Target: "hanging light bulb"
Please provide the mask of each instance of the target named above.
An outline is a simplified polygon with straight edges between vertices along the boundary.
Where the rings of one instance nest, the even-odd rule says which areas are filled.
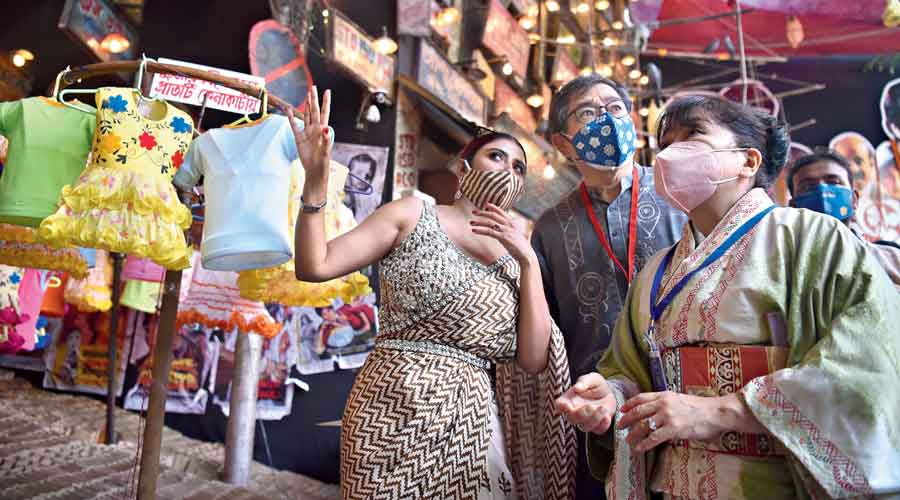
[[[590,10],[590,4],[587,2],[583,1],[578,4],[576,8],[576,12],[580,14],[585,14],[589,12]]]
[[[540,108],[544,103],[544,99],[542,95],[538,93],[536,93],[529,96],[526,100],[527,104],[535,108]]]
[[[637,139],[635,146],[639,149],[644,148],[646,144],[644,140],[642,139]]]
[[[23,57],[26,62],[29,62],[34,60],[35,58],[34,54],[30,51],[26,49],[19,49],[14,53]]]
[[[566,44],[568,45],[573,44],[577,41],[576,40],[575,36],[572,34],[565,34],[567,35],[562,35],[558,37],[557,38],[557,43],[562,44]]]
[[[545,2],[545,6],[549,12],[557,12],[560,8],[560,7],[559,3],[555,0],[548,0]]]
[[[327,19],[329,16],[330,15],[328,10],[327,9],[323,9],[321,13],[322,17]]]
[[[392,54],[398,50],[398,45],[389,35],[386,26],[382,26],[382,35],[374,41],[374,46],[375,50],[384,55],[388,55]]]
[[[548,164],[544,167],[543,173],[543,177],[546,179],[553,179],[555,176],[555,170],[552,165]]]
[[[501,71],[504,75],[509,76],[513,73],[513,68],[510,62],[506,61],[503,65],[501,69]]]
[[[639,84],[642,85],[647,85],[649,82],[650,81],[649,76],[645,75],[642,75],[639,79]]]
[[[27,62],[24,57],[20,54],[15,52],[12,56],[12,61],[13,65],[20,68],[24,66]]]
[[[629,54],[624,56],[621,60],[621,62],[624,66],[629,67],[634,65],[636,61],[635,57]]]
[[[520,18],[518,22],[523,29],[527,30],[531,30],[535,26],[535,22],[533,18],[525,16],[525,17]]]
[[[460,17],[460,13],[458,9],[454,7],[450,6],[445,8],[439,13],[439,17],[443,25],[448,25],[453,23],[457,21]]]
[[[532,6],[528,8],[528,13],[527,11],[528,16],[532,17],[536,17],[539,13],[539,6],[537,5],[532,5]]]
[[[607,36],[602,40],[602,44],[606,47],[610,47],[615,45],[616,41],[612,38]]]
[[[381,118],[380,112],[379,108],[375,104],[371,104],[368,108],[365,115],[365,119],[370,123],[379,123]]]
[[[580,70],[580,74],[583,76],[587,76],[593,74],[593,70],[588,66],[586,66]]]
[[[599,0],[595,2],[595,6],[596,10],[600,11],[604,11],[608,9],[610,6],[610,2],[607,0]]]
[[[648,116],[650,112],[649,108],[645,107],[642,107],[639,111],[640,116],[645,117],[647,117]]]
[[[641,71],[638,69],[632,69],[628,74],[629,78],[634,79],[639,79],[642,75]]]
[[[613,68],[607,65],[603,65],[598,71],[600,75],[606,78],[611,78],[613,75]]]
[[[110,33],[104,37],[100,44],[101,49],[114,54],[125,52],[130,46],[130,41],[121,34],[119,33]]]
[[[624,23],[621,21],[617,21],[619,20],[612,22],[612,28],[615,30],[622,30],[624,27]]]

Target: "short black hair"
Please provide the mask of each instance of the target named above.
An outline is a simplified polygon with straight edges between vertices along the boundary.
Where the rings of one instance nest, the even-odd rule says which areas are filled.
[[[820,161],[829,161],[838,164],[846,171],[848,180],[852,189],[853,181],[853,173],[849,161],[842,155],[836,151],[832,150],[822,150],[801,157],[794,162],[788,173],[786,181],[789,192],[793,197],[794,191],[794,177],[799,170]]]
[[[658,120],[657,140],[660,144],[663,136],[672,128],[693,126],[696,119],[695,111],[699,111],[705,117],[730,130],[735,137],[736,148],[756,148],[762,154],[762,163],[756,175],[755,186],[767,188],[772,184],[787,161],[790,144],[790,140],[786,124],[777,120],[774,116],[719,96],[688,95],[675,99],[666,106]]]
[[[616,91],[624,102],[629,113],[632,108],[632,103],[626,88],[613,80],[596,74],[578,76],[567,83],[554,94],[551,100],[549,115],[548,130],[549,134],[559,133],[565,129],[565,124],[570,111],[569,107],[573,98],[580,95],[599,84],[607,85]]]

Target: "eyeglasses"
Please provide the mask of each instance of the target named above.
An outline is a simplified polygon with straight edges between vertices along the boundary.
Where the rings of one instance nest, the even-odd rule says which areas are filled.
[[[583,125],[588,125],[604,113],[607,112],[614,117],[621,118],[628,116],[628,110],[623,100],[615,100],[605,105],[588,104],[582,105],[569,113],[568,118],[574,115],[577,121]]]

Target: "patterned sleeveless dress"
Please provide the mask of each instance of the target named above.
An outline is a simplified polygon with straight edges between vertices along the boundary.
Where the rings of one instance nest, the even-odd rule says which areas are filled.
[[[374,349],[356,379],[343,416],[341,444],[341,484],[344,499],[442,498],[447,499],[519,498],[573,498],[576,448],[574,431],[556,411],[552,401],[570,386],[570,378],[562,335],[553,325],[548,366],[541,374],[530,375],[518,368],[515,361],[519,278],[519,265],[507,254],[488,267],[464,253],[441,228],[434,206],[425,203],[414,230],[380,264],[382,329]]]

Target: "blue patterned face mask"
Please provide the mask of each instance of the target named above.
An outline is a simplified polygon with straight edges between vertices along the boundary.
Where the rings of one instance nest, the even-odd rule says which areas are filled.
[[[835,217],[841,221],[845,221],[853,215],[853,192],[850,188],[840,185],[820,183],[813,189],[808,192],[793,199],[794,206],[798,208],[804,208]]]
[[[615,167],[623,164],[630,155],[634,153],[636,146],[637,136],[634,125],[629,116],[618,118],[606,112],[590,123],[582,127],[570,140],[580,160],[595,168],[608,167]]]

